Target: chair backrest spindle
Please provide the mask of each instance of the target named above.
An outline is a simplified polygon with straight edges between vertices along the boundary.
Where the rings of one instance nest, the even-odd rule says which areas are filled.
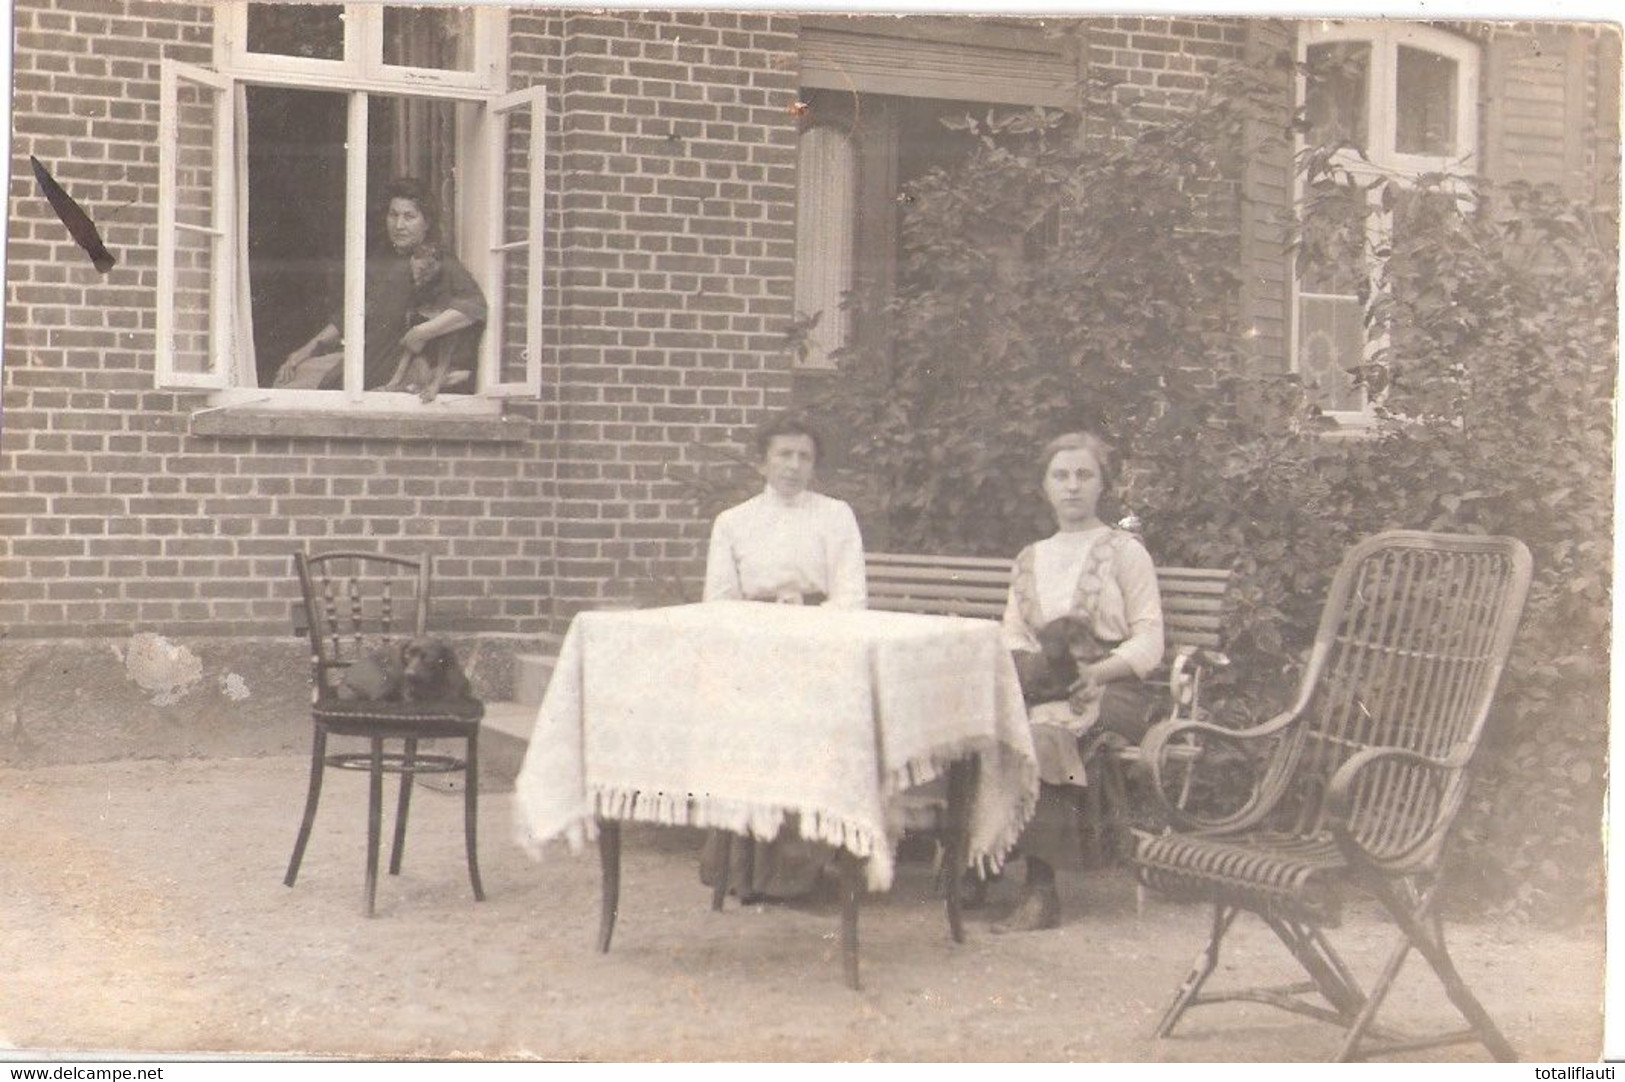
[[[310,556],[301,552],[294,555],[303,595],[301,626],[310,639],[319,696],[335,686],[346,668],[382,645],[402,637],[423,634],[427,626],[431,561],[359,552],[333,552]]]
[[[1293,742],[1271,782],[1293,787],[1284,793],[1296,831],[1318,832],[1324,824],[1323,797],[1332,774],[1352,756],[1370,747],[1401,748],[1434,758],[1448,757],[1476,745],[1516,626],[1530,577],[1529,552],[1516,540],[1394,531],[1363,542],[1346,559],[1334,582],[1299,693],[1301,722],[1286,739]],[[1362,775],[1354,813],[1359,831],[1376,845],[1415,835],[1413,818],[1433,803],[1419,798],[1426,787],[1443,787],[1446,812],[1452,815],[1464,792],[1465,772],[1429,773],[1396,761],[1379,764]]]

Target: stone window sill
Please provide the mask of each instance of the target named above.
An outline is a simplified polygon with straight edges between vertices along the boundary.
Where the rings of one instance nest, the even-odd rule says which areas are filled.
[[[229,438],[258,437],[369,440],[480,442],[488,443],[522,443],[530,437],[531,425],[522,418],[495,416],[415,416],[395,414],[347,414],[339,412],[227,408],[206,410],[191,417],[189,427],[192,435]]]

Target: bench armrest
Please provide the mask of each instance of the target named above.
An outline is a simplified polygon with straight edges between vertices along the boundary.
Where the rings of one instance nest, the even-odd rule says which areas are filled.
[[[1230,662],[1228,656],[1219,651],[1189,644],[1178,647],[1168,667],[1167,685],[1170,705],[1170,718],[1196,719],[1201,716],[1201,687],[1203,678],[1207,671],[1228,666]]]
[[[1399,747],[1369,747],[1348,758],[1331,777],[1325,799],[1329,825],[1341,849],[1351,862],[1389,874],[1401,874],[1432,864],[1464,795],[1466,752],[1438,758]],[[1370,803],[1384,793],[1404,792],[1403,807],[1391,800]]]
[[[1219,833],[1249,828],[1270,812],[1273,800],[1265,800],[1269,788],[1263,783],[1279,772],[1280,763],[1270,762],[1255,770],[1251,794],[1238,810],[1212,819],[1198,815],[1169,800],[1164,781],[1164,769],[1170,761],[1181,761],[1188,771],[1196,769],[1202,758],[1198,741],[1203,739],[1234,746],[1246,760],[1258,757],[1248,745],[1273,739],[1298,719],[1295,713],[1287,712],[1249,729],[1229,729],[1209,722],[1173,719],[1155,725],[1145,734],[1138,756],[1151,772],[1153,797],[1161,814],[1171,824],[1184,832]]]

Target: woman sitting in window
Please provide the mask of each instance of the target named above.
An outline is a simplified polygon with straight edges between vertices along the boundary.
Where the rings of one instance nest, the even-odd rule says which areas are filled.
[[[719,514],[712,531],[703,597],[707,601],[739,599],[860,609],[866,606],[866,579],[860,530],[849,504],[809,490],[821,443],[810,425],[789,413],[773,417],[757,434],[758,468],[767,482],[764,492]],[[792,822],[771,842],[755,845],[753,860],[745,861],[743,846],[734,846],[731,867],[723,868],[722,837],[715,832],[708,838],[700,869],[702,882],[713,886],[722,875],[743,901],[793,898],[811,893],[837,851],[831,846],[799,838]]]
[[[1017,557],[1003,624],[1005,645],[1013,652],[1029,709],[1041,784],[1038,805],[1018,844],[1026,862],[1027,894],[1011,916],[994,931],[1024,931],[1058,927],[1061,906],[1055,880],[1056,864],[1077,859],[1081,844],[1073,795],[1085,781],[1080,739],[1110,730],[1137,742],[1143,735],[1152,701],[1140,681],[1160,663],[1164,647],[1162,612],[1153,561],[1139,540],[1130,533],[1107,526],[1098,515],[1098,501],[1113,479],[1113,449],[1094,433],[1076,432],[1057,437],[1045,449],[1042,487],[1060,528],[1054,535],[1027,547]]]
[[[423,359],[441,375],[434,388],[472,390],[477,363],[478,345],[487,313],[485,297],[466,269],[448,252],[437,248],[437,265],[427,271],[425,260],[419,259],[419,282],[414,280],[412,257],[425,243],[438,244],[438,211],[423,188],[413,179],[399,179],[389,186],[386,233],[392,251],[370,255],[366,263],[363,389],[398,389],[403,353]],[[306,344],[291,352],[274,379],[276,387],[338,389],[343,387],[343,357],[340,328],[343,322],[341,311]]]

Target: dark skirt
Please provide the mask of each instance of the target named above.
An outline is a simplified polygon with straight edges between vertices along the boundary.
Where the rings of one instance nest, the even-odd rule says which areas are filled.
[[[1019,852],[1054,866],[1065,866],[1078,860],[1082,851],[1078,799],[1081,794],[1081,786],[1042,783],[1035,812],[1018,841]],[[1104,742],[1138,744],[1147,731],[1156,703],[1152,688],[1138,681],[1121,681],[1107,685],[1102,696],[1100,717],[1095,725],[1080,739],[1086,758]]]
[[[700,879],[704,885],[714,887],[725,873],[729,891],[743,898],[762,896],[777,899],[799,898],[813,893],[826,869],[832,869],[839,849],[824,843],[806,840],[797,835],[795,818],[791,817],[773,840],[764,842],[733,836],[725,872],[722,866],[724,857],[723,842],[727,835],[720,831],[709,831],[700,860]]]

